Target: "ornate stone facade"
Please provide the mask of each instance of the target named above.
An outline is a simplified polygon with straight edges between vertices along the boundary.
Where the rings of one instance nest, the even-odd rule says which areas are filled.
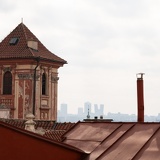
[[[36,64],[32,64],[32,65],[26,63],[22,64],[22,62],[18,65],[16,60],[16,67],[12,67],[12,65],[2,65],[0,68],[0,72],[2,73],[0,76],[0,88],[1,92],[0,97],[0,104],[2,104],[11,109],[11,112],[10,117],[13,118],[25,118],[26,114],[34,112],[33,111],[33,104],[35,103],[35,117],[36,119],[55,120],[57,119],[57,83],[59,78],[58,77],[57,69],[51,66],[46,65],[46,67],[43,63],[43,68],[40,62],[36,70],[36,84],[35,91],[33,93],[34,87],[34,70],[36,66]],[[8,71],[11,72],[12,76],[12,94],[10,95],[4,95],[3,92],[3,78],[4,74]],[[45,88],[46,92],[45,96],[42,93],[42,76],[44,72],[46,76]],[[35,92],[35,98],[35,102],[32,100]]]

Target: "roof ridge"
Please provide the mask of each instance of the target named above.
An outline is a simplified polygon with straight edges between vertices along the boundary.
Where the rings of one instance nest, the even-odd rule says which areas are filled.
[[[27,41],[27,37],[28,39],[25,29],[26,26],[23,24],[23,22],[18,25],[21,25],[26,39],[26,43]]]
[[[27,46],[28,35],[27,37],[26,29],[27,29],[34,35],[29,29],[22,21],[18,26],[21,25],[22,27],[23,32],[25,37],[26,43]],[[28,48],[31,53],[33,57],[34,55],[32,49],[28,47]],[[35,37],[38,39],[36,36]]]

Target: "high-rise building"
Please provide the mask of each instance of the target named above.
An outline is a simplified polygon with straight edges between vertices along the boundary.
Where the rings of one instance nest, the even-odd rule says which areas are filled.
[[[63,104],[65,103],[61,104],[60,111],[61,116],[67,116],[68,112],[68,109],[67,104]]]
[[[98,113],[98,105],[96,104],[94,104],[94,110],[95,114]]]
[[[104,115],[104,104],[100,104],[100,115]]]
[[[100,109],[97,104],[94,104],[94,109],[96,117],[97,116],[103,116],[104,114],[104,105],[102,104],[100,104]]]

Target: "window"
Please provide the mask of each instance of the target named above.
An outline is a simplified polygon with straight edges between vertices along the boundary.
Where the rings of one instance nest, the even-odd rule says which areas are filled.
[[[12,75],[10,71],[6,71],[8,72],[5,72],[3,79],[3,94],[8,95],[12,94]]]
[[[42,95],[46,95],[46,77],[45,73],[43,73],[42,78]]]
[[[9,42],[10,45],[16,45],[17,44],[19,39],[16,37],[12,38],[11,38]]]

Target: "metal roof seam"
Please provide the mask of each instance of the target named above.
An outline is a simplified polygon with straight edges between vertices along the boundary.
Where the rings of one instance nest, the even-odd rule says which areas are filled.
[[[85,141],[90,142],[100,142],[102,141],[94,140],[89,140],[83,139],[85,140],[79,139],[75,139],[67,138],[67,140],[82,141],[87,142]]]
[[[149,142],[160,129],[160,126],[159,126],[149,139],[148,139],[138,151],[139,152],[135,153],[134,157],[130,160],[132,160],[136,159],[136,158],[140,152]]]
[[[109,148],[108,148],[100,155],[97,157],[97,160],[102,156],[104,156],[102,155],[106,153],[105,152],[108,150],[116,143],[130,130],[136,125],[136,123],[134,124],[124,133],[113,143],[112,144]],[[117,130],[119,128],[123,126],[123,123],[121,126],[116,129]]]
[[[101,142],[90,154],[92,154],[92,152],[94,152],[97,148],[99,145],[100,145],[108,138],[121,127],[123,124],[121,124],[111,133],[103,140]],[[98,155],[97,159],[99,157]]]

